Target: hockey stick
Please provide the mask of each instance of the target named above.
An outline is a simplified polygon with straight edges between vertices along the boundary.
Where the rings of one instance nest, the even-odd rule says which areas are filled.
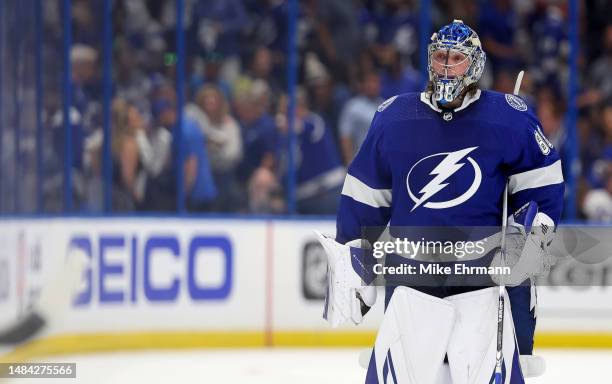
[[[502,281],[499,287],[498,307],[497,318],[497,348],[496,355],[495,378],[495,384],[502,384],[502,372],[503,350],[503,330],[504,322],[505,300],[504,296],[505,292],[505,286],[503,283],[503,275],[502,277]],[[503,196],[502,221],[500,255],[503,265],[505,265],[505,239],[507,224],[507,206],[508,186],[508,182],[506,182]]]
[[[502,384],[502,379],[503,346],[503,333],[505,304],[505,286],[503,283],[503,274],[499,290],[497,321],[497,346],[495,372],[495,384]],[[507,215],[508,195],[508,181],[506,180],[503,196],[502,217],[501,243],[500,248],[500,256],[503,264],[505,265],[506,257],[506,246],[505,241],[508,219]],[[523,77],[525,71],[521,70],[518,75],[515,84],[513,95],[518,95]]]
[[[514,95],[518,95],[520,90],[521,85],[524,74],[524,70],[521,70],[517,76],[517,78],[515,82],[514,92],[513,93]]]
[[[0,346],[8,345],[13,346],[23,343],[35,337],[44,327],[61,319],[61,318],[68,309],[77,291],[87,263],[87,258],[83,252],[78,250],[72,250],[67,256],[64,264],[56,274],[51,277],[41,290],[40,296],[29,313],[23,318],[3,329],[0,329]]]

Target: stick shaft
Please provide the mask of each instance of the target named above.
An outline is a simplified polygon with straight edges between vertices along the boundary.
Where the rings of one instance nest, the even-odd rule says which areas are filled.
[[[505,313],[505,287],[503,283],[503,275],[502,277],[502,283],[499,288],[498,308],[497,319],[497,344],[495,374],[495,384],[501,384],[502,380],[503,343],[504,311]],[[508,180],[506,182],[503,194],[502,217],[502,225],[500,251],[503,265],[505,265],[506,235],[508,216]],[[524,74],[524,70],[521,70],[518,75],[515,84],[513,95],[518,95]]]

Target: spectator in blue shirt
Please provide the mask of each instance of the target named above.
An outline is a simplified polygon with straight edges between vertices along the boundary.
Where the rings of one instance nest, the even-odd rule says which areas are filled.
[[[296,138],[294,157],[294,164],[296,175],[296,187],[295,194],[298,214],[335,214],[338,206],[340,193],[346,174],[331,131],[322,118],[308,109],[307,98],[304,92],[300,89],[296,96],[296,121],[294,126]],[[287,100],[285,95],[279,104],[279,109],[277,117],[280,138],[278,147],[280,172],[286,179],[289,170],[287,160],[288,141]]]
[[[339,125],[340,141],[344,163],[348,165],[358,151],[366,136],[377,108],[383,100],[379,97],[380,93],[380,77],[375,71],[363,71],[360,80],[359,89],[359,93],[345,103],[340,116]]]
[[[391,47],[399,52],[403,60],[406,59],[414,60],[417,49],[417,18],[410,0],[383,0],[385,1],[365,2],[364,6],[360,9],[359,22],[363,31],[365,40],[375,51],[380,47]]]
[[[546,6],[541,6],[533,16],[529,22],[533,44],[533,55],[536,59],[533,63],[533,68],[531,71],[538,83],[560,88],[562,86],[560,77],[564,70],[564,59],[567,55],[568,43],[566,28],[566,22],[563,16],[563,11],[560,4],[551,4]]]
[[[278,191],[278,181],[272,173],[276,163],[275,154],[277,138],[276,127],[274,120],[268,112],[269,96],[269,89],[264,80],[251,81],[245,78],[235,91],[234,107],[241,126],[244,153],[242,161],[238,169],[238,180],[243,190],[248,191],[249,201],[247,205],[240,208],[260,213],[278,210],[269,203],[272,194]],[[257,200],[256,205],[252,200]]]
[[[510,0],[495,0],[489,5],[481,7],[480,25],[478,31],[488,58],[494,70],[502,66],[513,68],[519,64],[519,52],[515,45],[516,17]]]
[[[376,51],[376,56],[378,63],[381,67],[381,86],[380,95],[384,100],[396,95],[411,92],[418,92],[422,90],[425,82],[419,73],[410,65],[403,65],[399,52],[391,45],[380,46]]]
[[[305,60],[305,81],[309,98],[310,109],[323,118],[326,126],[330,129],[339,152],[341,152],[339,126],[339,121],[344,104],[352,97],[351,91],[347,85],[337,82],[337,79],[331,77],[326,68],[314,55],[307,54]]]
[[[246,184],[256,169],[261,167],[273,169],[275,164],[275,158],[274,154],[276,146],[276,128],[274,120],[267,111],[268,105],[269,90],[265,82],[259,80],[245,84],[244,89],[237,90],[234,102],[235,110],[241,126],[243,142],[244,154],[243,159],[238,171],[239,179]]]
[[[183,184],[189,210],[206,210],[211,202],[216,196],[217,192],[211,172],[206,149],[205,138],[197,122],[189,116],[183,116],[181,130],[181,150],[183,158]],[[156,178],[149,183],[147,191],[149,207],[155,210],[162,210],[175,209],[176,193],[176,169],[174,163],[178,155],[174,150],[175,146],[171,143],[173,152],[172,161],[168,163],[163,172]],[[177,122],[176,109],[173,102],[165,99],[161,99],[154,102],[154,114],[158,124],[173,132],[173,138],[176,137],[174,130]]]
[[[204,52],[216,51],[225,57],[224,67],[222,71],[225,79],[231,82],[237,77],[240,67],[239,58],[243,31],[248,21],[248,17],[244,6],[242,0],[200,0],[194,5],[193,12],[193,21],[190,33],[191,36],[197,36],[198,40],[199,49]]]
[[[206,140],[201,129],[195,120],[188,116],[183,116],[182,147],[185,165],[185,182],[189,205],[192,210],[202,210],[206,208],[207,204],[215,198],[217,193],[211,172],[206,147]]]

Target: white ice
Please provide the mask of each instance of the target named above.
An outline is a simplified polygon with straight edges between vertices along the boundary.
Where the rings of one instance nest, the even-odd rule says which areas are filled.
[[[365,372],[358,364],[359,349],[250,349],[175,351],[130,352],[63,356],[42,360],[46,362],[77,362],[77,380],[55,380],[51,383],[84,383],[89,384],[144,383],[149,384],[162,383],[167,384],[198,383],[299,384],[328,383],[332,384],[363,383]],[[535,352],[546,359],[547,370],[544,376],[527,380],[527,384],[599,383],[611,383],[612,350],[562,350],[542,349]],[[44,381],[39,379],[15,379],[5,381],[12,384],[38,384]]]

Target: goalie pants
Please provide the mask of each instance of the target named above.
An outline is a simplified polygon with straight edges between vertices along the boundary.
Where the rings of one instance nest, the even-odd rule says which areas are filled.
[[[508,287],[506,288],[510,303],[518,350],[521,355],[531,355],[533,351],[534,335],[536,323],[535,308],[532,310],[532,289],[528,284],[515,287]],[[415,289],[433,296],[441,298],[468,292],[479,289],[475,287],[412,287]],[[373,384],[378,383],[376,364],[374,353],[372,353],[370,360],[366,377],[366,384]],[[395,288],[394,286],[386,286],[385,307],[386,309],[392,296]],[[521,377],[520,381],[515,381],[518,383],[523,383],[522,378],[520,374],[515,377]],[[518,356],[513,360],[518,362]],[[513,379],[511,384],[515,383]]]

